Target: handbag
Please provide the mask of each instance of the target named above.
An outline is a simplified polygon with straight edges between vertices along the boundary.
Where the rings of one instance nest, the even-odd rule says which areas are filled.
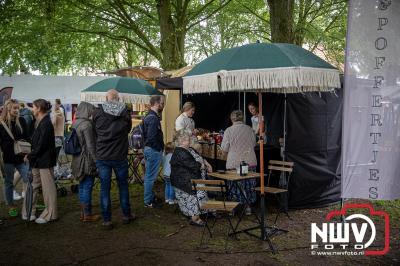
[[[1,121],[1,123],[8,134],[12,139],[14,142],[14,152],[16,155],[21,154],[29,154],[31,151],[31,144],[28,142],[24,140],[20,140],[16,141],[11,131],[8,127],[4,122],[5,121]]]

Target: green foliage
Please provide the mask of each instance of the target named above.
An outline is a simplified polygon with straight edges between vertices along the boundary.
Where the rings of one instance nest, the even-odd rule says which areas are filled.
[[[343,0],[328,0],[324,1],[306,0],[297,1],[296,10],[297,19],[296,24],[296,35],[299,46],[304,44],[309,47],[309,50],[323,54],[326,60],[337,67],[342,68],[344,61],[345,42],[347,18],[347,1]]]
[[[187,63],[193,64],[222,49],[257,41],[269,42],[271,38],[269,8],[265,0],[154,0],[150,1],[132,0],[20,0],[16,1],[0,0],[0,15],[1,19],[0,34],[0,73],[12,74],[38,71],[43,74],[90,74],[116,68],[137,65],[159,65],[167,70],[181,67]],[[347,5],[344,0],[295,0],[294,17],[295,44],[304,45],[313,51],[320,50],[330,62],[338,66],[344,64],[344,53]]]
[[[78,73],[85,74],[98,71],[112,66],[111,54],[109,48],[114,46],[113,42],[108,39],[80,34],[71,35],[66,33],[60,32],[54,23],[53,18],[57,16],[56,12],[49,13],[50,11],[42,1],[7,1],[1,6],[0,17],[6,17],[0,30],[0,44],[2,48],[0,54],[0,68],[3,73],[11,74],[19,72],[26,73],[35,70],[39,71],[44,74],[56,74],[61,72],[68,73]]]
[[[258,40],[263,40],[267,39],[267,28],[260,24],[255,18],[253,9],[265,12],[265,6],[262,0],[257,1],[251,0],[244,0],[242,1],[236,0],[224,8],[223,12],[211,17],[205,21],[196,25],[187,37],[187,60],[190,64],[194,64],[211,55],[223,49],[230,48],[247,43],[252,43]],[[249,6],[253,7],[250,10]]]

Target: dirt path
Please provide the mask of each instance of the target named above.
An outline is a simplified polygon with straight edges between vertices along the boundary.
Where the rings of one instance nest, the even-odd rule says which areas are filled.
[[[59,198],[60,221],[46,225],[26,224],[19,219],[7,219],[5,225],[0,226],[0,265],[28,264],[41,265],[360,265],[400,265],[399,216],[393,218],[391,226],[392,236],[391,251],[384,257],[314,256],[310,256],[310,222],[322,222],[327,212],[335,207],[319,209],[291,211],[292,221],[282,215],[279,225],[290,230],[288,234],[276,236],[272,241],[280,252],[274,256],[264,243],[244,235],[239,236],[239,241],[229,240],[227,252],[225,252],[223,230],[219,226],[216,230],[217,236],[208,242],[207,248],[198,248],[202,228],[193,227],[188,225],[186,219],[177,212],[174,206],[165,206],[161,209],[144,209],[142,202],[143,191],[141,186],[132,184],[131,189],[133,208],[139,219],[128,225],[122,225],[117,195],[114,190],[113,209],[115,228],[111,231],[104,231],[101,227],[101,223],[89,224],[84,224],[79,221],[78,200],[76,195],[70,193],[67,197]],[[251,225],[252,219],[248,217],[243,225]],[[2,208],[0,214],[4,217],[6,211]],[[93,198],[97,201],[98,195],[97,190]],[[99,211],[99,206],[95,204],[94,209]]]

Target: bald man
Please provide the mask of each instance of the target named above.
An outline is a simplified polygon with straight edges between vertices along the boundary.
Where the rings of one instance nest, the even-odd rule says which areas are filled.
[[[126,224],[131,222],[134,218],[131,212],[129,199],[128,180],[128,164],[127,160],[128,150],[128,135],[131,129],[131,117],[124,103],[119,102],[119,94],[117,90],[111,88],[106,95],[106,102],[99,106],[95,111],[93,115],[93,120],[97,137],[96,142],[96,162],[101,182],[101,205],[103,220],[103,225],[105,229],[113,229],[111,218],[111,201],[110,197],[111,179],[112,170],[114,170],[118,184],[120,197],[120,204],[123,214],[123,223]]]
[[[109,102],[118,102],[119,100],[119,93],[118,91],[114,89],[111,89],[107,91],[106,97],[106,101]]]

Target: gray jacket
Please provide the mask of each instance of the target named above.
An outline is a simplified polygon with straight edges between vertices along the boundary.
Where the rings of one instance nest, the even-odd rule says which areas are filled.
[[[75,123],[73,124],[73,128],[76,130],[78,139],[81,146],[81,154],[73,156],[71,165],[72,173],[76,179],[81,180],[87,175],[94,176],[97,174],[96,165],[96,147],[95,149],[96,138],[93,123],[90,118],[95,108],[94,106],[86,102],[81,102],[77,108],[76,119]]]

